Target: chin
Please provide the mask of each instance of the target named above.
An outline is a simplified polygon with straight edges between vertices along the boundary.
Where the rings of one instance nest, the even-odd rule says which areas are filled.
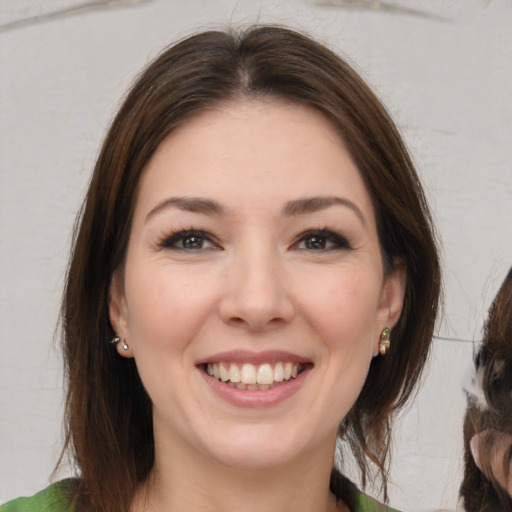
[[[270,470],[289,465],[295,458],[294,454],[289,452],[285,453],[281,452],[278,453],[270,447],[267,446],[263,448],[259,445],[247,447],[234,453],[233,451],[223,453],[218,455],[217,460],[224,465],[241,471],[248,470],[252,471],[257,470]]]
[[[267,426],[259,425],[240,427],[231,430],[230,435],[224,435],[215,446],[215,458],[224,465],[241,470],[268,470],[289,465],[302,457],[307,449],[303,440],[307,439],[307,435],[296,436],[287,432],[283,427],[275,424]]]

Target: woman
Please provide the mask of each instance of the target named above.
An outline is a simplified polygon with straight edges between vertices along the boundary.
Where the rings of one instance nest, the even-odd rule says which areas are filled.
[[[484,339],[475,359],[475,375],[468,389],[468,404],[464,424],[465,464],[464,479],[461,486],[460,493],[465,512],[480,512],[484,511],[503,512],[512,510],[512,313],[512,267],[500,288],[491,306],[484,330]]]
[[[68,381],[66,447],[76,461],[79,477],[50,488],[25,503],[28,511],[40,499],[59,501],[51,510],[103,511],[268,509],[275,511],[380,510],[380,505],[362,494],[332,465],[338,436],[353,452],[365,486],[371,462],[377,467],[385,490],[392,415],[408,400],[428,356],[439,297],[440,272],[431,219],[419,180],[392,119],[359,76],[342,59],[309,38],[284,28],[262,26],[239,32],[205,32],[184,40],[164,52],[142,74],[129,93],[106,138],[95,169],[76,232],[62,310]],[[1,512],[16,510],[16,501]]]

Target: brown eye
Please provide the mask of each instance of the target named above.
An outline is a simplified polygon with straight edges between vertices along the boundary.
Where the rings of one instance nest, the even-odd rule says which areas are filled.
[[[300,236],[298,240],[294,245],[298,249],[314,251],[327,251],[334,250],[349,249],[350,245],[344,237],[331,231],[325,230],[316,230],[312,231],[309,231]]]
[[[186,230],[176,233],[163,240],[160,245],[166,249],[188,251],[195,251],[216,248],[218,247],[204,231]]]
[[[191,235],[193,236],[189,236],[182,239],[182,244],[183,248],[188,249],[201,249],[203,246],[203,238],[197,236]]]
[[[326,245],[326,238],[324,237],[314,236],[304,240],[304,244],[306,249],[325,249]]]

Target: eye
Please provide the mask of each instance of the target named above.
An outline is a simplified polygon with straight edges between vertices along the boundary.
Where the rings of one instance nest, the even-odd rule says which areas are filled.
[[[310,230],[301,235],[294,244],[294,248],[302,250],[317,251],[326,251],[344,249],[350,249],[350,245],[346,238],[330,230]]]
[[[218,245],[213,242],[212,237],[205,232],[200,230],[181,230],[162,240],[160,244],[161,247],[166,249],[186,251],[194,251],[212,249],[217,249]]]

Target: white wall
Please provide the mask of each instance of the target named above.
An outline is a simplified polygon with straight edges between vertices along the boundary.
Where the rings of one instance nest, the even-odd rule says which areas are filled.
[[[188,0],[125,0],[98,2],[82,0],[0,0],[0,498],[0,502],[18,495],[32,493],[46,485],[59,447],[62,398],[61,361],[52,341],[58,311],[71,227],[105,129],[134,74],[169,42],[206,26],[259,22],[279,22],[308,31],[345,55],[374,87],[394,115],[413,152],[431,198],[443,244],[446,297],[445,319],[441,324],[429,376],[397,433],[391,494],[394,506],[411,511],[455,505],[460,475],[461,425],[465,399],[461,390],[462,375],[470,362],[473,340],[478,340],[485,312],[512,261],[512,2],[508,0],[435,0],[366,2],[362,0]]]

